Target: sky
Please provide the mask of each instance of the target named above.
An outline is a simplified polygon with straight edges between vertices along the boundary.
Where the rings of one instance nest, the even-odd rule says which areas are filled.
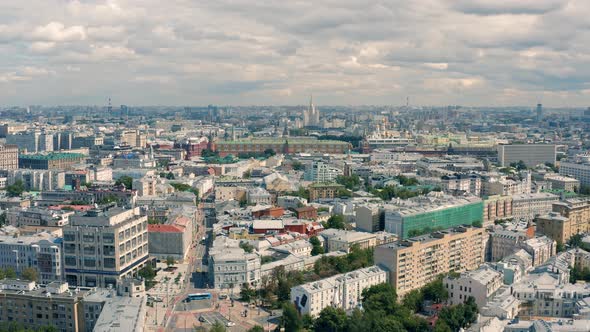
[[[317,105],[404,105],[407,97],[411,105],[449,105],[484,106],[533,105],[540,102],[547,106],[590,107],[590,0],[386,0],[382,1],[328,0],[303,1],[295,0],[137,0],[77,1],[55,0],[2,0],[0,4],[0,105],[105,105],[110,96],[114,105],[306,105],[312,92]]]

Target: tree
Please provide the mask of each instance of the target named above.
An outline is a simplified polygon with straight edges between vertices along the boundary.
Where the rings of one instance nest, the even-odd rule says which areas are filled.
[[[172,172],[168,172],[165,177],[167,178],[165,179],[171,180],[175,179],[175,177],[173,173]]]
[[[115,185],[119,186],[122,185],[127,189],[132,189],[132,186],[133,178],[129,176],[123,175],[116,180]]]
[[[22,180],[16,180],[14,184],[6,186],[5,190],[6,190],[8,195],[11,197],[17,197],[22,195],[22,194],[25,190],[24,184]]]
[[[148,264],[138,271],[138,275],[143,278],[147,280],[149,280],[153,279],[156,275],[156,274],[152,266]]]
[[[264,154],[266,158],[276,155],[276,153],[273,149],[269,148],[265,150],[264,149]]]
[[[382,312],[386,314],[393,314],[396,310],[397,295],[395,289],[388,283],[384,283],[382,284],[376,285],[364,290],[362,293],[363,303],[363,307],[368,311],[378,312]]]
[[[16,272],[15,271],[12,267],[9,267],[4,270],[4,274],[5,278],[11,279],[15,279],[17,276]]]
[[[346,227],[343,216],[341,215],[333,215],[324,223],[324,227],[328,229],[330,228],[341,229],[345,229]]]
[[[322,245],[317,236],[314,236],[310,238],[310,245],[311,243],[313,247],[312,250],[311,255],[314,256],[325,253],[324,252],[324,249]]]
[[[246,331],[249,332],[264,332],[264,328],[262,326],[258,325],[257,325],[253,327]]]
[[[583,245],[583,241],[582,243],[583,236],[580,234],[576,234],[572,236],[571,236],[569,240],[568,241],[568,246],[572,248],[582,247]]]
[[[448,299],[448,292],[444,286],[442,281],[444,276],[441,274],[433,281],[429,283],[422,288],[422,292],[425,300],[430,300],[436,303],[439,303],[447,299]]]
[[[21,274],[22,278],[26,280],[37,282],[39,276],[37,270],[31,267],[24,268]]]
[[[2,226],[6,224],[7,222],[7,217],[5,211],[4,213],[0,213],[0,226]]]
[[[343,309],[335,308],[328,306],[321,311],[319,316],[316,320],[314,326],[316,331],[344,331],[346,326],[347,318],[346,313]]]
[[[470,325],[477,319],[478,308],[473,297],[469,297],[465,303],[449,307],[446,307],[442,309],[439,315],[439,320],[441,320],[448,326],[451,331],[457,331]]]
[[[302,327],[302,321],[300,316],[298,312],[293,303],[287,302],[282,305],[282,312],[283,310],[281,321],[282,326],[285,328],[285,331],[291,331],[295,332],[299,331]]]
[[[221,322],[216,320],[215,322],[209,330],[209,332],[225,332],[227,331],[225,326]]]
[[[518,171],[525,170],[528,168],[523,160],[519,160],[518,162],[514,162],[509,165],[514,168]]]
[[[298,161],[294,161],[291,165],[293,169],[294,170],[298,171],[303,169],[303,165],[302,163]]]
[[[175,263],[175,259],[171,256],[167,256],[166,259],[166,263],[168,267],[170,267],[174,265]]]
[[[405,295],[402,302],[403,306],[409,309],[414,312],[418,312],[422,309],[423,295],[421,291],[422,290],[416,289],[409,292],[409,293]]]
[[[354,174],[350,176],[348,176],[340,175],[336,177],[336,182],[340,184],[345,186],[345,188],[351,190],[355,190],[359,188],[360,186],[360,178],[358,175]]]
[[[241,243],[240,241],[239,247],[243,249],[244,251],[248,253],[252,253],[254,249],[254,246],[248,242],[246,241],[242,241]]]
[[[249,302],[256,297],[256,290],[250,287],[249,283],[243,283],[241,288],[240,295],[242,301]]]

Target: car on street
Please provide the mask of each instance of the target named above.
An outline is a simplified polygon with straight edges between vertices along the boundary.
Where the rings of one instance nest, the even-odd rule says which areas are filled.
[[[227,327],[232,327],[236,325],[234,322],[228,321],[226,324]]]

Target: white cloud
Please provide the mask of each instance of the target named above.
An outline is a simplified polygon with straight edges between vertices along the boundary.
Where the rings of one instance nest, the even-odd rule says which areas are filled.
[[[1,1],[0,48],[0,78],[4,91],[15,91],[9,84],[17,85],[19,93],[8,93],[6,103],[56,102],[65,91],[76,91],[67,100],[83,104],[101,102],[106,93],[126,104],[207,104],[211,103],[288,104],[301,103],[312,91],[323,104],[403,104],[407,95],[425,104],[521,104],[536,100],[539,95],[554,96],[557,103],[569,96],[568,105],[590,105],[587,80],[590,75],[590,22],[587,18],[590,2],[586,0],[400,0],[363,2],[348,0],[287,1],[223,0],[213,1],[161,0],[73,0],[64,5],[63,0],[24,1],[17,6]]]
[[[78,41],[86,39],[86,32],[84,27],[79,25],[67,27],[62,23],[53,21],[46,25],[35,28],[31,35],[34,40],[47,41],[59,42]]]

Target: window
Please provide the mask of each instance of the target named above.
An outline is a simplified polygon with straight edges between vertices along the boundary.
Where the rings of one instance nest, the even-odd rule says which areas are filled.
[[[93,258],[85,258],[84,261],[84,266],[87,267],[96,267],[96,260]]]
[[[104,268],[115,268],[115,259],[113,258],[104,258],[103,265]]]
[[[65,263],[66,265],[75,266],[76,264],[76,257],[74,256],[66,256],[65,259]]]
[[[103,242],[107,244],[111,244],[114,243],[114,234],[108,233],[104,234],[103,235]]]

